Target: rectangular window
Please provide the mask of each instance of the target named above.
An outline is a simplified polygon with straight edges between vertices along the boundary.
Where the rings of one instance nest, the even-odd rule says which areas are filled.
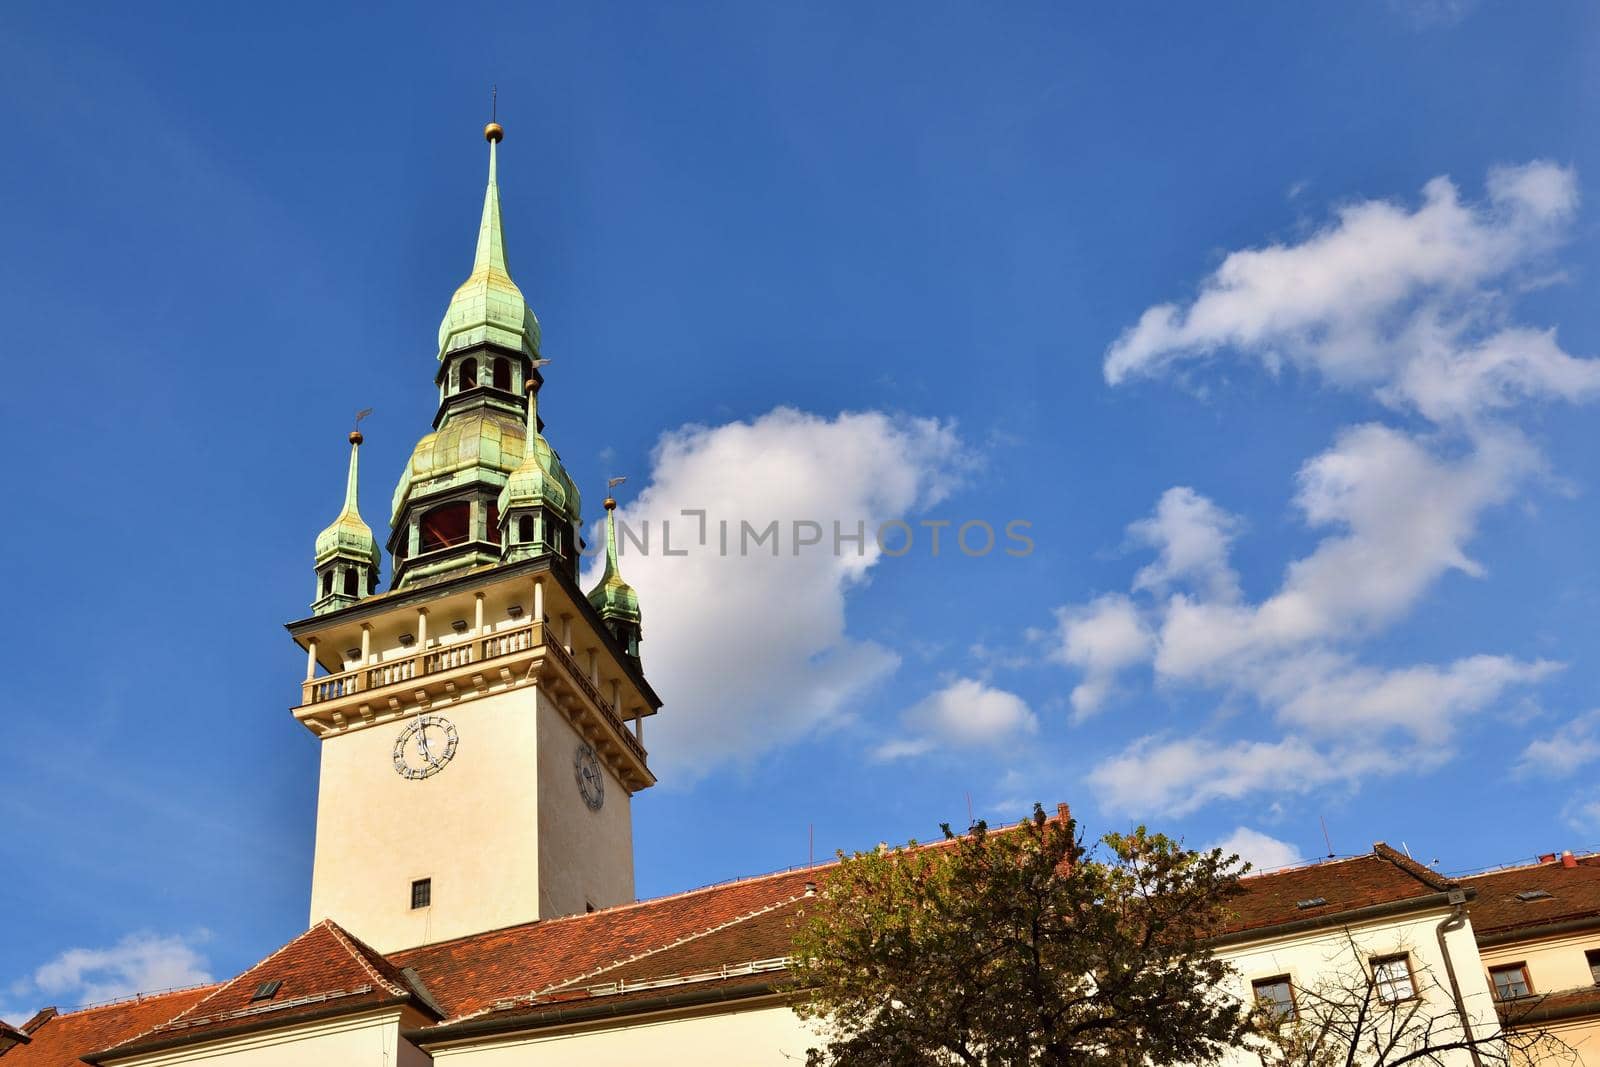
[[[1489,972],[1496,1000],[1504,1001],[1527,996],[1531,993],[1531,985],[1525,963],[1517,963],[1490,968]]]
[[[417,879],[411,883],[411,906],[413,910],[431,906],[431,878]]]
[[[1252,981],[1252,990],[1256,1004],[1273,1019],[1283,1021],[1293,1021],[1296,1017],[1296,1010],[1291,981],[1289,975],[1282,975]]]
[[[1587,951],[1586,955],[1593,981],[1598,986],[1600,986],[1600,949],[1593,949]]]
[[[1392,956],[1372,958],[1371,962],[1374,985],[1380,1000],[1391,1005],[1412,999],[1417,995],[1408,955],[1401,954]]]

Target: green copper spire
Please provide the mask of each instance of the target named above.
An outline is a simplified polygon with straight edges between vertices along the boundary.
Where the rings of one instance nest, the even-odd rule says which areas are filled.
[[[600,581],[588,595],[588,600],[622,645],[637,668],[639,652],[638,648],[642,635],[641,613],[636,592],[621,576],[618,561],[615,522],[616,499],[608,495],[603,504],[607,512],[606,529],[606,557],[605,568]]]
[[[449,352],[487,342],[538,358],[540,333],[539,323],[508,272],[496,174],[496,149],[504,134],[498,124],[491,124],[484,132],[490,146],[489,174],[472,273],[453,296],[438,332],[439,356],[441,361]]]
[[[381,559],[380,550],[371,530],[360,516],[358,506],[359,448],[364,439],[358,430],[348,435],[351,447],[344,506],[332,524],[319,534],[315,542],[314,558],[318,577],[317,597],[313,604],[313,611],[320,613],[343,607],[373,592]]]
[[[570,486],[576,492],[560,461],[540,431],[537,404],[538,384],[531,380],[528,384],[527,425],[521,462],[509,477],[498,498],[497,506],[501,515],[509,515],[512,509],[521,507],[546,506],[573,520],[577,517],[575,506],[569,511],[572,494],[567,493]]]

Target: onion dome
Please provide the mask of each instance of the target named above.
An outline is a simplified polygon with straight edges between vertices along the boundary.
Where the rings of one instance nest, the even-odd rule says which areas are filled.
[[[477,483],[500,485],[516,470],[524,450],[524,425],[519,417],[491,408],[483,408],[454,414],[438,429],[425,435],[419,440],[397,485],[393,496],[391,522],[397,526],[414,490],[431,496],[456,486]]]
[[[607,513],[606,534],[606,557],[605,568],[600,581],[588,595],[589,602],[618,639],[637,667],[639,641],[642,637],[642,621],[637,593],[621,576],[617,556],[615,521],[616,500],[609,495],[603,503]]]
[[[490,146],[489,174],[473,269],[469,276],[454,293],[438,331],[438,358],[442,361],[452,351],[486,343],[521,352],[533,359],[539,356],[540,324],[515,283],[511,279],[507,265],[496,176],[496,146],[503,136],[503,129],[492,123],[484,132]]]
[[[573,523],[579,522],[581,503],[578,490],[556,454],[540,431],[537,409],[538,382],[530,381],[528,385],[528,413],[521,461],[509,476],[499,496],[497,506],[501,515],[509,515],[513,509],[542,506],[554,510]]]
[[[312,608],[320,612],[345,606],[374,591],[381,558],[380,548],[370,528],[361,518],[358,508],[358,476],[359,448],[364,438],[358,430],[348,436],[351,447],[344,506],[332,524],[316,537],[314,555],[318,579],[318,592]]]

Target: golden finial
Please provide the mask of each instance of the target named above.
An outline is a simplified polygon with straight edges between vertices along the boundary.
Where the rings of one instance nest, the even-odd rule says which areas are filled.
[[[627,480],[626,476],[613,477],[608,479],[608,493],[603,503],[604,508],[609,511],[613,510],[617,507],[617,503],[610,491],[616,486],[623,483]]]
[[[367,408],[359,411],[355,417],[355,425],[348,437],[351,444],[355,445],[359,445],[363,443],[364,437],[359,429],[360,423],[373,412],[373,408]]]

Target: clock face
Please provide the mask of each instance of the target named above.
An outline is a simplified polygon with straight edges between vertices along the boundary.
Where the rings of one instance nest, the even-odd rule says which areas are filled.
[[[588,743],[580,743],[577,749],[575,760],[575,773],[580,792],[587,805],[593,810],[599,811],[604,802],[604,781],[603,772],[597,755]]]
[[[449,721],[440,715],[424,714],[417,716],[402,730],[394,746],[393,762],[397,773],[408,779],[423,779],[439,772],[454,756],[458,742],[456,727]]]

